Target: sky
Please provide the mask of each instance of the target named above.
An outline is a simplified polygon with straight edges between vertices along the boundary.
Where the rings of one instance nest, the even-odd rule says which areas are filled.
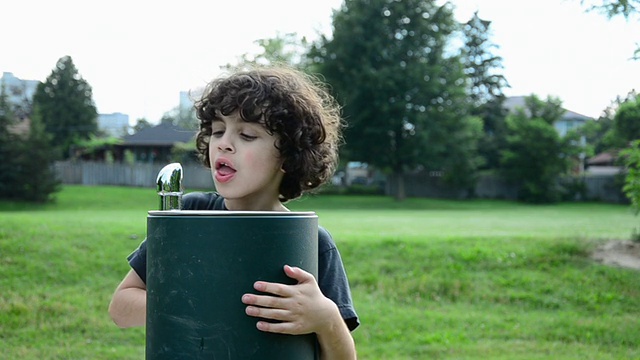
[[[45,81],[61,57],[70,55],[80,74],[92,86],[94,99],[99,113],[119,112],[129,115],[131,125],[140,117],[157,123],[162,115],[179,104],[180,91],[198,90],[220,73],[220,67],[236,61],[240,55],[258,51],[255,40],[275,37],[279,34],[294,33],[314,40],[320,34],[331,35],[331,12],[342,4],[342,0],[255,0],[209,1],[188,0],[168,2],[146,0],[97,2],[77,0],[22,0],[4,3],[1,20],[0,71],[9,72],[21,79]],[[540,97],[554,96],[561,99],[566,109],[597,118],[616,96],[624,96],[632,89],[640,90],[640,61],[629,60],[640,41],[640,17],[627,21],[622,18],[607,19],[604,15],[586,12],[579,0],[453,0],[457,21],[467,21],[477,10],[480,17],[491,21],[491,41],[498,46],[493,52],[503,58],[501,72],[511,85],[504,92],[509,96],[536,94]]]

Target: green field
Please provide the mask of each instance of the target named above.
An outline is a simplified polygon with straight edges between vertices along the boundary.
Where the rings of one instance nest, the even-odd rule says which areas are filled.
[[[428,199],[409,199],[401,204],[387,197],[321,196],[304,198],[288,205],[293,210],[314,210],[339,245],[351,283],[354,300],[363,325],[354,332],[360,359],[640,359],[640,272],[600,265],[589,260],[590,250],[607,239],[628,238],[638,220],[628,206],[588,203],[535,206],[503,201],[448,201]],[[146,211],[156,207],[157,200],[153,189],[65,186],[54,205],[28,205],[0,202],[0,359],[144,359],[144,329],[119,329],[111,322],[106,311],[112,292],[128,269],[126,257],[146,235]]]

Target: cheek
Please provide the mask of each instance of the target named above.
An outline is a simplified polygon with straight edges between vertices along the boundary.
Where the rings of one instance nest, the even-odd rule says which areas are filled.
[[[262,150],[254,150],[245,152],[242,157],[244,163],[248,164],[252,164],[252,168],[271,169],[278,169],[281,167],[281,163],[278,159],[279,153],[276,149],[269,151],[264,149]]]
[[[253,164],[255,161],[256,163],[256,157],[253,151],[249,151],[245,153],[243,157],[243,161],[246,163]]]
[[[212,168],[214,167],[215,155],[213,150],[214,148],[211,144],[211,142],[209,142],[208,152],[209,160],[210,167]]]

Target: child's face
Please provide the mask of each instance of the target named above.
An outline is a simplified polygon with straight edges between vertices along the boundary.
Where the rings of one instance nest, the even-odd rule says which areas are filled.
[[[212,134],[209,144],[209,155],[212,174],[216,189],[227,201],[227,206],[231,205],[230,210],[274,210],[281,206],[278,199],[280,183],[284,174],[278,150],[275,146],[276,136],[268,134],[264,126],[258,123],[249,123],[242,120],[237,112],[227,116],[221,116],[221,120],[213,121],[212,126]]]

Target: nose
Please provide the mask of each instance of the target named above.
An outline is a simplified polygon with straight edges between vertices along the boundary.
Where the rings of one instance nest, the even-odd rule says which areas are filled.
[[[232,142],[230,138],[229,132],[225,132],[225,134],[221,137],[217,139],[217,149],[222,152],[234,152],[234,148]]]

